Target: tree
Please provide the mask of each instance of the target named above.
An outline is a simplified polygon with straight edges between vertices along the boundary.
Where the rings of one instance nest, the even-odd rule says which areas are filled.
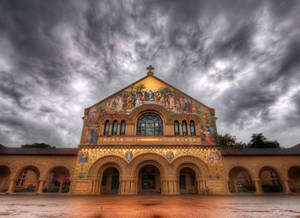
[[[54,146],[52,146],[45,143],[35,143],[31,144],[26,144],[20,146],[23,148],[57,148]]]
[[[280,144],[276,141],[268,141],[266,137],[262,134],[264,133],[255,133],[253,134],[252,134],[250,142],[249,142],[247,147],[252,148],[280,148]]]
[[[231,135],[227,133],[228,134],[222,135],[218,135],[218,143],[220,147],[225,148],[244,148],[245,146],[245,144],[241,142],[237,142],[235,136],[231,136]]]

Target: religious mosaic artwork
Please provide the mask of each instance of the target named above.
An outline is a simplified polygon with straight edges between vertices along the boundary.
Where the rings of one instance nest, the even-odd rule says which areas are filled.
[[[89,157],[89,153],[88,152],[84,152],[82,151],[79,155],[79,162],[84,163],[88,162]]]
[[[210,152],[209,157],[210,162],[214,164],[218,164],[220,160],[220,156],[218,152]]]
[[[166,151],[166,157],[169,161],[173,160],[174,156],[174,153],[172,151],[168,151],[167,153]]]
[[[82,136],[81,143],[96,144],[97,144],[97,142],[99,134],[99,128],[85,127],[84,127]]]
[[[87,163],[89,159],[89,152],[87,151],[82,151],[79,153],[79,157],[78,159],[80,163],[80,169],[79,178],[82,178],[83,176],[83,172],[85,163]]]
[[[133,155],[134,154],[130,151],[128,151],[125,153],[125,157],[127,161],[130,161],[132,159]]]
[[[96,105],[89,109],[86,119],[91,122],[96,122],[102,114],[129,113],[135,108],[140,106],[144,104],[157,104],[163,106],[168,110],[175,113],[200,113],[203,108],[199,103],[188,97],[176,90],[155,79],[148,78],[143,81],[132,86],[112,97]]]

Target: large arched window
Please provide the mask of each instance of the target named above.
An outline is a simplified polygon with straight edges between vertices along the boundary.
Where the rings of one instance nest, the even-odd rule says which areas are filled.
[[[124,119],[123,121],[122,119],[121,124],[120,131],[120,135],[125,135],[126,124]]]
[[[159,115],[156,114],[151,112],[149,112],[140,116],[137,123],[137,135],[145,135],[156,136],[163,135],[163,125],[162,120]]]

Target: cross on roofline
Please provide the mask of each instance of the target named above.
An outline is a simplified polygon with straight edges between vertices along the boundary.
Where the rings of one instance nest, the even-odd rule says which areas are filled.
[[[149,65],[146,69],[148,70],[147,74],[149,75],[153,75],[153,74],[152,70],[156,69],[151,65]]]

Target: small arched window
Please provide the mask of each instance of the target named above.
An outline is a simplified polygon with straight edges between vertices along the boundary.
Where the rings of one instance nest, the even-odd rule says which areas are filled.
[[[125,120],[122,120],[121,122],[120,135],[125,135],[125,133],[126,125]]]
[[[183,121],[182,122],[182,135],[186,136],[187,134],[188,136],[187,129],[187,124],[185,120]]]
[[[179,123],[176,119],[174,122],[174,135],[176,135],[174,136],[179,135]]]
[[[153,136],[158,136],[163,135],[163,125],[162,120],[159,115],[156,114],[151,112],[149,112],[140,116],[137,123],[137,135],[142,135],[142,136],[146,135]]]
[[[118,125],[117,120],[114,120],[113,123],[112,131],[112,135],[117,135],[117,129]]]
[[[104,135],[109,135],[110,124],[108,119],[107,121],[106,119],[105,124],[104,131]]]
[[[196,136],[195,131],[195,124],[193,120],[191,120],[190,123],[190,134],[194,136],[195,134]]]

